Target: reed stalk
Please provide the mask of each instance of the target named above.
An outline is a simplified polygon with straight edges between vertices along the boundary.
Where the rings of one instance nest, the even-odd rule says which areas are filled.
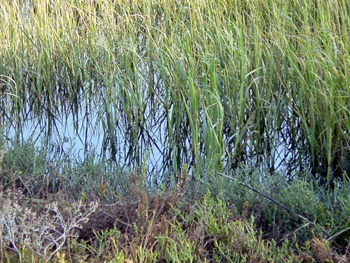
[[[49,134],[62,116],[72,115],[77,129],[80,117],[87,118],[81,111],[89,105],[90,109],[97,108],[104,135],[114,160],[121,159],[136,166],[140,166],[147,151],[157,148],[163,154],[168,170],[180,171],[183,163],[190,163],[194,168],[202,157],[217,165],[212,169],[222,170],[224,164],[233,168],[242,163],[268,163],[268,168],[274,171],[278,158],[286,148],[291,153],[279,158],[284,160],[286,166],[296,158],[308,160],[313,171],[328,181],[344,172],[348,172],[349,152],[349,83],[349,3],[344,0],[333,0],[326,3],[313,0],[301,1],[205,1],[199,0],[155,1],[85,1],[81,0],[53,1],[45,0],[21,1],[3,0],[0,4],[0,65],[1,93],[11,93],[15,96],[2,96],[1,109],[5,116],[19,116],[15,120],[7,118],[8,122],[24,123],[28,118],[36,118]],[[3,79],[12,79],[16,90]]]

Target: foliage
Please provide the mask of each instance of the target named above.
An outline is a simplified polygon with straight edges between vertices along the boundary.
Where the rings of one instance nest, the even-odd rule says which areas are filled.
[[[348,89],[350,61],[349,56],[350,4],[345,0],[318,1],[246,0],[230,1],[178,0],[174,1],[38,0],[1,0],[0,7],[0,182],[0,257],[2,261],[58,262],[246,262],[345,262],[349,260],[350,217],[349,142],[350,118]],[[67,141],[59,126],[72,126],[83,147],[84,158],[78,159],[62,145]],[[246,184],[306,218],[308,222],[247,188]],[[102,137],[101,156],[91,143],[95,135]],[[224,172],[244,184],[218,176],[218,172]],[[32,126],[30,140],[24,140],[25,129]],[[160,160],[162,167],[150,167],[156,158]],[[39,138],[46,138],[42,146],[38,147]]]
[[[220,181],[221,185],[215,184],[210,187],[203,181],[195,195],[193,183],[181,181],[171,190],[154,192],[147,192],[144,182],[146,177],[130,171],[130,179],[123,190],[116,196],[114,186],[100,185],[86,179],[84,189],[79,196],[73,188],[67,187],[62,183],[56,192],[32,191],[24,184],[12,185],[1,185],[0,212],[1,233],[0,248],[1,258],[8,262],[18,259],[23,262],[75,262],[81,260],[88,262],[264,262],[346,262],[348,258],[349,220],[348,211],[349,197],[348,193],[349,183],[345,178],[336,190],[320,188],[306,182],[303,178],[290,182],[284,182],[277,174],[266,176],[264,180],[253,174],[249,179],[245,174],[250,171],[242,167],[235,177],[246,182],[312,221],[314,225],[307,224],[298,218],[239,184],[234,182]],[[18,171],[14,165],[11,170],[0,176],[5,182],[14,177],[24,166],[18,161]],[[27,165],[32,168],[29,172],[36,176],[45,171],[42,165]],[[78,169],[85,171],[91,166],[91,162],[70,167],[72,173]],[[95,173],[92,168],[92,174],[86,176],[94,177],[97,182],[107,174]],[[18,153],[28,151],[27,145],[12,150]],[[22,170],[23,178],[28,181],[31,175]],[[5,156],[1,165],[1,169],[8,168]],[[42,153],[37,152],[31,160],[39,160]],[[328,230],[329,235],[323,234],[322,229]],[[51,165],[50,160],[46,160],[44,164]],[[67,169],[67,164],[60,164]],[[184,174],[178,177],[184,179]]]
[[[295,171],[310,166],[313,174],[326,182],[342,177],[342,172],[348,172],[349,116],[348,104],[349,70],[349,5],[347,0],[333,0],[321,5],[318,1],[223,1],[207,2],[200,0],[156,1],[48,1],[44,0],[30,1],[1,1],[0,36],[3,40],[0,51],[0,75],[2,123],[14,128],[19,138],[22,126],[29,120],[49,135],[56,132],[58,122],[74,126],[86,148],[90,146],[88,135],[103,131],[103,149],[108,150],[111,160],[125,162],[134,166],[141,166],[149,153],[164,156],[163,169],[179,173],[184,162],[197,169],[202,159],[217,171],[223,168],[237,168],[239,164],[254,165],[273,172],[283,164],[288,176],[293,176]]]

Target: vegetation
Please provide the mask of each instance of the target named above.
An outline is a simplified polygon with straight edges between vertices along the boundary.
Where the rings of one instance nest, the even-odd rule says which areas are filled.
[[[117,167],[112,167],[92,158],[83,163],[67,160],[59,162],[49,158],[45,149],[36,149],[32,144],[28,143],[2,151],[0,191],[0,255],[3,262],[80,262],[347,262],[349,258],[350,223],[349,218],[350,197],[348,193],[350,186],[350,180],[345,177],[337,189],[331,190],[312,182],[312,177],[296,179],[292,183],[277,175],[269,175],[262,181],[258,169],[249,176],[249,171],[243,167],[236,170],[235,179],[251,186],[308,219],[303,220],[236,182],[218,178],[213,182],[205,180],[199,183],[188,182],[186,170],[175,176],[181,179],[170,189],[148,189],[145,168],[124,173]]]
[[[2,15],[0,28],[2,42],[0,62],[3,122],[19,127],[29,118],[36,118],[49,134],[53,131],[58,120],[66,120],[62,115],[71,114],[78,133],[83,137],[85,133],[79,128],[85,123],[85,128],[95,133],[93,119],[101,125],[112,159],[125,159],[136,166],[140,166],[148,152],[158,148],[165,158],[164,166],[178,172],[184,162],[194,167],[204,158],[218,170],[225,166],[235,167],[242,162],[256,166],[261,165],[273,172],[279,164],[287,167],[289,177],[293,171],[310,166],[314,173],[329,181],[334,177],[340,177],[343,171],[348,171],[349,139],[349,95],[349,2],[344,0],[335,0],[324,3],[314,0],[300,1],[219,1],[209,2],[200,0],[158,1],[82,1],[78,0],[60,1],[39,0],[4,1],[0,5]],[[124,153],[117,147],[125,142]]]
[[[346,262],[349,255],[349,174],[350,169],[349,138],[350,1],[238,0],[111,1],[103,0],[2,0],[0,4],[0,112],[1,143],[0,206],[0,257],[6,261],[38,262],[42,261],[143,262]],[[68,152],[62,154],[53,145],[61,146],[65,139],[58,125],[71,126],[84,145],[84,158],[80,161]],[[249,185],[306,218],[307,222],[248,189],[245,185]],[[99,133],[103,139],[101,149],[96,149],[90,138]],[[37,127],[30,140],[23,140],[27,125]],[[159,158],[162,165],[153,171],[149,164]],[[217,172],[223,172],[244,184],[218,176]],[[37,137],[46,139],[39,145]]]

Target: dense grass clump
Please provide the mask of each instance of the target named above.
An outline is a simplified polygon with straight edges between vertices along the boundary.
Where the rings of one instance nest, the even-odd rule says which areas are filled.
[[[333,177],[342,178],[342,172],[349,172],[349,95],[349,2],[344,0],[334,0],[323,3],[313,0],[301,1],[185,1],[82,1],[78,0],[60,1],[39,0],[15,1],[1,1],[0,31],[2,42],[0,53],[1,99],[2,122],[18,130],[30,118],[34,118],[49,134],[54,131],[58,121],[67,121],[67,114],[81,137],[94,132],[103,132],[104,148],[109,150],[112,160],[122,160],[134,165],[141,165],[148,153],[156,149],[164,159],[164,168],[179,171],[185,162],[195,168],[202,158],[215,169],[219,170],[223,167],[236,167],[241,163],[252,164],[273,171],[284,167],[287,175],[292,176],[295,171],[311,168],[312,173],[329,182]],[[96,131],[93,127],[101,127],[101,131]]]

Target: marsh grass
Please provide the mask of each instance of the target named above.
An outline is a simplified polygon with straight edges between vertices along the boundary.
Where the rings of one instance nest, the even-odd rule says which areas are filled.
[[[15,127],[19,131],[26,120],[34,118],[48,135],[55,129],[55,122],[71,114],[77,133],[103,132],[106,147],[113,161],[124,160],[136,167],[142,164],[146,152],[157,148],[164,159],[164,168],[178,173],[185,162],[195,169],[200,159],[206,159],[218,170],[227,167],[236,168],[241,163],[253,163],[271,172],[283,166],[289,177],[296,171],[309,166],[315,175],[327,182],[348,172],[349,152],[349,94],[349,3],[344,0],[334,0],[322,4],[318,1],[217,1],[208,3],[204,1],[82,1],[78,0],[58,1],[41,0],[33,1],[5,1],[0,4],[1,15],[0,32],[1,41],[0,58],[2,122]],[[89,114],[96,109],[99,114],[93,124]],[[85,132],[78,129],[82,119],[88,124]],[[102,131],[94,131],[91,127],[102,127]]]

